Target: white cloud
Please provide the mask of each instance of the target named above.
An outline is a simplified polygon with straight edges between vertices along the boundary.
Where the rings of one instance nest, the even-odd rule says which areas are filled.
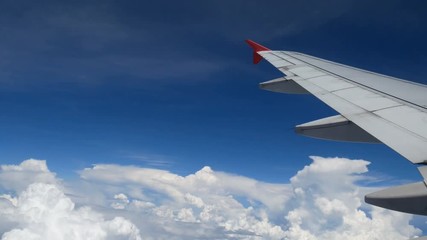
[[[122,193],[114,195],[114,199],[118,200],[117,201],[111,204],[111,207],[115,209],[124,209],[127,204],[129,204],[129,200],[127,196],[125,194]]]
[[[149,189],[166,196],[176,202],[183,203],[195,200],[187,193],[195,193],[198,195],[204,195],[209,194],[214,198],[219,195],[233,194],[237,196],[244,196],[251,200],[260,202],[272,210],[278,210],[282,209],[291,191],[287,184],[274,184],[262,182],[245,177],[219,172],[215,172],[209,167],[205,167],[193,174],[186,176],[180,176],[165,170],[142,168],[131,166],[124,166],[108,164],[98,164],[91,168],[87,168],[80,172],[82,178],[89,181],[101,181],[111,184],[121,184],[125,183],[139,186],[143,189]]]
[[[80,171],[82,182],[66,184],[70,197],[65,196],[55,179],[56,184],[34,183],[18,196],[4,195],[0,198],[0,230],[4,229],[3,239],[48,239],[47,235],[64,240],[68,236],[97,239],[181,239],[287,239],[291,240],[308,239],[330,240],[383,239],[406,239],[421,234],[420,230],[411,225],[412,216],[365,205],[362,198],[367,189],[356,184],[360,180],[370,180],[363,174],[367,172],[368,161],[333,158],[311,157],[313,162],[304,168],[291,178],[289,183],[277,184],[268,183],[245,177],[222,172],[217,172],[206,166],[192,175],[182,176],[164,170],[106,164],[98,164]],[[4,166],[0,175],[23,170],[28,163],[15,166]],[[44,162],[31,161],[37,172],[50,173]],[[14,178],[23,182],[14,186],[21,186],[28,182],[28,178]]]
[[[45,160],[28,159],[24,161],[18,165],[0,165],[0,185],[3,189],[17,191],[15,192],[20,192],[27,188],[27,186],[34,182],[45,183],[49,183],[58,185],[59,181],[56,177],[55,173],[49,171]]]
[[[137,227],[129,221],[121,217],[116,217],[111,220],[105,220],[101,214],[94,211],[88,207],[75,208],[75,204],[56,186],[52,184],[38,183],[33,183],[24,191],[19,196],[16,205],[9,205],[9,216],[14,218],[19,222],[19,226],[3,234],[2,239],[6,240],[23,239],[85,239],[118,239],[133,239],[140,240],[139,231]]]
[[[295,193],[291,201],[293,204],[286,216],[289,226],[287,233],[290,239],[404,239],[421,233],[420,230],[410,225],[411,215],[384,210],[374,207],[366,206],[370,211],[371,218],[368,213],[361,210],[363,194],[360,193],[361,188],[354,183],[364,178],[361,174],[368,171],[367,166],[369,162],[362,160],[351,160],[343,158],[330,158],[312,157],[313,163],[300,171],[290,180]]]
[[[96,181],[111,185],[124,185],[128,184],[140,186],[146,201],[132,200],[125,206],[121,205],[124,210],[140,211],[142,218],[149,218],[156,222],[169,222],[168,227],[163,229],[163,233],[184,238],[188,237],[177,229],[182,222],[191,223],[187,228],[214,229],[217,235],[227,238],[268,239],[402,239],[421,234],[420,230],[410,225],[411,215],[393,212],[365,205],[362,198],[367,189],[357,185],[357,181],[371,179],[363,175],[368,169],[369,162],[362,160],[351,160],[343,158],[332,158],[312,157],[313,163],[305,167],[290,179],[290,184],[271,184],[240,176],[214,171],[208,167],[187,176],[180,176],[164,170],[149,169],[132,166],[106,165],[102,164],[80,171],[81,177],[88,181]],[[203,232],[196,238],[208,238],[207,232]],[[116,201],[117,205],[123,201]],[[136,197],[130,195],[130,199]]]
[[[122,186],[127,185],[138,185],[144,193],[145,200],[137,199],[129,201],[126,208],[122,199],[136,198],[132,193],[109,193],[115,195],[115,200],[110,206],[117,207],[139,212],[145,220],[149,219],[153,222],[161,222],[164,226],[161,230],[162,234],[171,237],[181,234],[179,239],[189,237],[208,238],[210,233],[223,238],[229,238],[234,235],[247,237],[259,235],[269,238],[279,238],[284,236],[284,231],[279,227],[269,222],[266,212],[281,212],[291,192],[288,184],[273,184],[261,182],[249,178],[214,171],[206,166],[196,173],[185,176],[180,176],[164,170],[142,168],[131,166],[107,165],[96,165],[92,168],[88,168],[81,171],[81,177],[87,181],[103,182],[109,184]],[[264,206],[265,209],[255,209],[251,206],[245,206],[236,198],[240,198]],[[181,223],[192,223],[191,229],[199,228],[200,232],[181,232]],[[148,238],[152,233],[150,228],[143,232]],[[125,196],[117,200],[118,195]],[[211,229],[215,229],[215,233],[211,233]],[[167,226],[164,222],[170,222]]]

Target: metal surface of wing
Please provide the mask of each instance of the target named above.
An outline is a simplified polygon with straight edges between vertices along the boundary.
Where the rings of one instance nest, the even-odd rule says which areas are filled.
[[[286,75],[282,82],[292,81],[321,100],[341,114],[345,118],[358,126],[377,139],[390,147],[413,163],[427,163],[427,86],[378,74],[332,62],[295,52],[265,50],[256,52]],[[280,92],[279,84],[292,86],[291,82],[287,84],[276,81],[274,91]],[[260,85],[267,90],[273,83],[269,81]],[[285,88],[282,92],[288,92]]]

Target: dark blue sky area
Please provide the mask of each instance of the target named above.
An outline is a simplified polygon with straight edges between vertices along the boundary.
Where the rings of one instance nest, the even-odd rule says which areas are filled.
[[[185,175],[208,165],[217,170],[231,172],[269,181],[285,181],[309,161],[309,155],[361,158],[372,161],[371,169],[376,173],[395,178],[418,178],[415,167],[385,146],[377,145],[339,143],[305,138],[294,134],[292,126],[336,113],[313,97],[278,94],[259,90],[257,83],[282,76],[275,68],[264,62],[252,67],[251,51],[243,41],[248,37],[272,49],[297,51],[390,75],[427,84],[427,61],[427,3],[423,1],[201,1],[7,1],[0,2],[0,160],[4,163],[17,163],[27,158],[47,159],[52,170],[66,175],[95,163],[131,164],[165,168]]]

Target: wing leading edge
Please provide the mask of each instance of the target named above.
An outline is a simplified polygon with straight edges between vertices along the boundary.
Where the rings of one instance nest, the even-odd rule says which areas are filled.
[[[427,86],[400,79],[387,76],[299,53],[287,51],[273,51],[250,40],[246,40],[254,52],[254,64],[261,60],[256,56],[261,56],[285,75],[284,77],[261,83],[260,87],[267,90],[284,93],[310,93],[337,111],[339,115],[303,124],[296,127],[296,132],[305,135],[318,138],[347,141],[370,142],[382,142],[413,163],[418,164],[427,164]],[[374,205],[409,213],[427,215],[427,180],[414,185],[401,186],[367,195],[365,201]],[[420,171],[425,179],[427,179],[426,167],[420,167]]]

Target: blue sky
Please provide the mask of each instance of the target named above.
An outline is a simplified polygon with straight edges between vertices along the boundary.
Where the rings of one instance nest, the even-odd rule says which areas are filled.
[[[55,238],[49,231],[68,224],[51,225],[56,213],[49,213],[35,225],[26,221],[32,217],[18,202],[36,199],[28,202],[47,211],[55,201],[68,203],[65,209],[58,209],[60,215],[71,216],[70,227],[75,226],[74,219],[82,219],[82,230],[94,223],[95,229],[117,235],[118,229],[96,229],[117,220],[124,226],[134,223],[141,236],[154,239],[280,239],[284,237],[313,236],[309,239],[344,239],[340,221],[345,217],[354,221],[348,227],[354,238],[365,239],[372,232],[383,239],[405,239],[420,233],[412,224],[425,229],[424,218],[416,218],[363,205],[363,195],[379,186],[394,185],[421,179],[415,166],[384,145],[325,141],[295,135],[293,126],[337,114],[311,95],[286,95],[259,90],[258,84],[283,75],[268,63],[252,64],[252,50],[243,41],[250,38],[274,50],[290,50],[417,82],[427,84],[427,3],[425,1],[42,1],[3,0],[0,2],[0,210],[9,209],[14,214],[10,217],[7,211],[0,212],[0,233],[18,233],[9,229],[25,228],[30,232]],[[326,212],[322,206],[343,206]],[[139,233],[131,232],[128,239],[138,239]],[[312,219],[324,219],[324,222],[313,222]],[[90,206],[92,211],[77,206]],[[45,159],[46,162],[26,159]]]
[[[5,163],[17,163],[27,158],[47,159],[51,169],[66,177],[73,177],[73,171],[98,163],[117,163],[149,166],[153,164],[185,174],[207,165],[215,169],[276,182],[286,179],[302,166],[310,162],[308,155],[337,156],[372,160],[371,169],[398,178],[417,179],[415,168],[394,152],[380,145],[338,143],[305,138],[294,134],[292,129],[294,125],[335,114],[334,112],[312,96],[295,96],[259,91],[257,83],[281,76],[279,72],[265,62],[256,66],[251,65],[251,51],[242,41],[248,37],[273,49],[297,51],[390,75],[427,84],[425,69],[427,61],[426,3],[422,1],[333,1],[322,2],[312,1],[293,2],[287,1],[231,1],[142,2],[138,1],[63,1],[2,1],[0,19],[2,35],[0,42],[0,101],[1,161]]]

